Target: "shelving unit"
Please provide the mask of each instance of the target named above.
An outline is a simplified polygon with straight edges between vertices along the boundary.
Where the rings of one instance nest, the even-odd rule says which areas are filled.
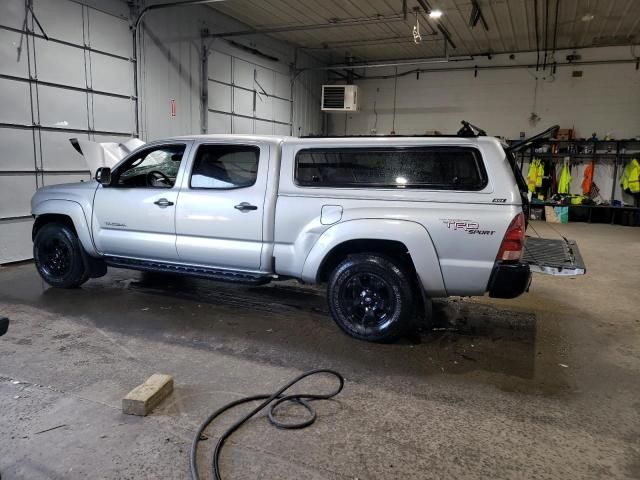
[[[630,139],[621,140],[550,140],[539,142],[517,153],[520,164],[520,168],[526,179],[527,174],[524,170],[524,162],[535,157],[542,159],[566,159],[593,160],[597,166],[599,161],[613,161],[613,181],[608,205],[569,205],[569,220],[593,222],[594,216],[599,220],[605,219],[612,224],[622,222],[623,212],[631,212],[634,217],[630,223],[636,225],[640,224],[640,198],[636,195],[635,206],[613,206],[620,169],[624,167],[625,163],[633,158],[640,158],[640,140]],[[548,152],[535,152],[546,145],[550,147]],[[557,206],[557,204],[545,201],[544,205]],[[604,192],[601,191],[601,196],[605,198]]]

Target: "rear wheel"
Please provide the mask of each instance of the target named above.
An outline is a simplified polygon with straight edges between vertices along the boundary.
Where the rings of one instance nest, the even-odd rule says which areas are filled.
[[[386,257],[375,254],[356,254],[348,257],[338,265],[331,275],[328,287],[328,302],[331,313],[335,321],[347,334],[358,339],[376,342],[392,342],[406,333],[413,323],[414,309],[412,282],[406,269],[398,262]]]
[[[51,223],[43,226],[36,234],[33,247],[35,264],[39,274],[51,286],[62,288],[75,288],[84,283],[89,277],[89,272],[83,260],[82,246],[74,232],[70,227],[57,223]]]

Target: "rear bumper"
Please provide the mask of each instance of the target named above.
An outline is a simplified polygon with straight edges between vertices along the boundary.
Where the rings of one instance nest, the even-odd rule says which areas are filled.
[[[497,262],[494,267],[488,285],[489,296],[493,298],[515,298],[528,290],[531,280],[531,274],[529,265],[525,263],[507,263]]]

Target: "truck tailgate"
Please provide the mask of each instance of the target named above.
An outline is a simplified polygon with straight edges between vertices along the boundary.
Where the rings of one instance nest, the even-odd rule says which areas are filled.
[[[567,276],[582,275],[586,273],[586,269],[581,254],[575,241],[562,239],[550,239],[530,237],[526,237],[523,259],[523,262],[528,263],[531,271],[550,275]]]

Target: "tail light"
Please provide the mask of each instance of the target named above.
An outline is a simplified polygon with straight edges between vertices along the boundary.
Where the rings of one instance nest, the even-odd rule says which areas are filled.
[[[519,261],[522,256],[524,246],[525,234],[525,223],[524,214],[521,212],[512,220],[503,238],[496,260],[499,261]]]

